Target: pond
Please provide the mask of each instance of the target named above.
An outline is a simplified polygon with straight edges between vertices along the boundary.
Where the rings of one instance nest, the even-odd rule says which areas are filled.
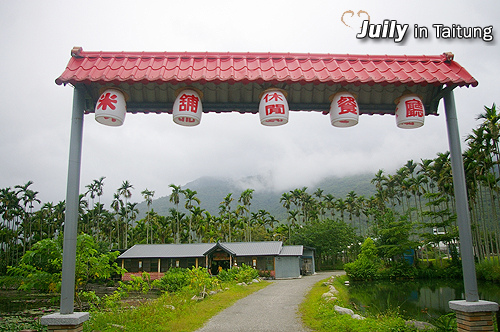
[[[44,294],[18,291],[16,290],[0,290],[0,318],[8,316],[39,317],[59,310],[60,298],[58,294]],[[130,292],[126,300],[131,301],[138,299],[153,299],[159,297],[162,292],[156,291],[151,291],[147,294],[143,294],[139,292]],[[99,297],[112,293],[117,287],[94,287],[93,289]],[[75,307],[75,311],[80,311],[80,308]],[[86,306],[84,310],[88,309]]]
[[[388,311],[397,312],[407,319],[413,319],[430,322],[434,319],[451,311],[448,302],[452,300],[460,300],[465,299],[463,281],[459,280],[439,280],[388,281],[358,282],[351,282],[349,289],[351,303],[362,312],[378,313]],[[494,301],[500,304],[500,285],[495,283],[478,281],[479,298],[482,300]]]
[[[54,296],[53,294],[42,294],[22,292],[13,290],[0,290],[0,317],[9,314],[26,314],[44,311],[51,312],[58,309],[59,302],[59,298]]]

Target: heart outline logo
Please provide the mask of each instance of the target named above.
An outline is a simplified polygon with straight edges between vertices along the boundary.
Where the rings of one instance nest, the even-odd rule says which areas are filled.
[[[346,10],[341,16],[341,22],[348,27],[352,29],[355,29],[345,21],[344,16],[347,14],[351,14],[350,17],[347,18],[347,20],[354,18],[355,14],[356,13],[352,10]],[[370,16],[367,12],[363,10],[359,10],[357,13],[357,15],[360,19],[362,14],[366,15],[368,19],[369,22],[370,20]],[[358,27],[361,28],[361,26]]]

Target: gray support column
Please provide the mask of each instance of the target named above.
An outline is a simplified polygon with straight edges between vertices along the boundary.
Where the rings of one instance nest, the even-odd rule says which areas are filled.
[[[462,260],[462,264],[465,292],[465,297],[467,302],[475,302],[479,301],[473,250],[471,228],[467,193],[464,168],[461,147],[455,103],[453,92],[454,91],[450,90],[445,93],[444,100],[451,161],[455,197],[457,214],[457,222],[459,229],[460,252]]]
[[[81,159],[83,128],[83,119],[85,102],[84,93],[75,86],[74,90],[72,116],[68,172],[66,202],[66,207],[64,233],[61,296],[61,300],[60,304],[61,310],[61,314],[72,314],[74,306],[75,278],[76,255],[77,233],[79,210],[79,194]]]

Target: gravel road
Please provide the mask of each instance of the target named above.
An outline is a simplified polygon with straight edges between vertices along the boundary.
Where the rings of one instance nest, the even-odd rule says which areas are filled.
[[[299,279],[279,280],[273,281],[272,284],[238,301],[232,306],[226,309],[210,319],[198,332],[229,332],[248,331],[257,332],[262,331],[305,332],[310,331],[303,326],[297,312],[298,306],[303,300],[308,291],[315,283],[332,275],[339,275],[345,273],[342,271],[337,272],[321,272],[311,276],[303,277]]]

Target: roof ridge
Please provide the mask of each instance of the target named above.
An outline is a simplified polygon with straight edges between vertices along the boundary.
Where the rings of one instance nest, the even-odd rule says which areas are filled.
[[[261,59],[267,59],[271,58],[276,59],[296,59],[323,61],[345,60],[346,61],[431,61],[448,62],[453,61],[453,56],[449,56],[450,52],[437,55],[392,55],[348,54],[312,53],[256,52],[190,52],[186,51],[182,52],[172,52],[162,51],[156,52],[134,51],[129,52],[125,51],[85,51],[80,47],[74,47],[71,52],[71,56],[79,58],[89,57],[91,58],[98,57],[105,58],[109,57],[120,58],[188,58],[192,59],[200,58],[211,59],[232,58]]]

